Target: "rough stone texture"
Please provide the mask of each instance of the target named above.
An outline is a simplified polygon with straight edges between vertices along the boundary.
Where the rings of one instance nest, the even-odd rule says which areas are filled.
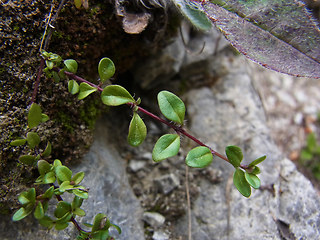
[[[95,140],[91,148],[89,153],[85,155],[81,164],[74,168],[71,168],[74,172],[85,171],[85,178],[82,183],[85,187],[89,188],[89,199],[85,200],[82,207],[88,214],[80,221],[85,222],[93,222],[94,216],[98,213],[105,213],[112,222],[120,226],[123,232],[119,237],[117,232],[114,228],[111,233],[118,239],[131,239],[132,235],[137,239],[144,239],[142,220],[142,209],[131,189],[125,171],[125,166],[124,162],[110,140],[111,132],[105,124],[106,120],[104,119],[97,124],[97,130],[95,134]],[[59,232],[55,230],[50,231],[38,225],[30,216],[28,220],[23,220],[14,224],[8,216],[0,219],[1,239],[5,240],[34,239],[45,239],[49,240],[56,239],[74,239],[77,232],[72,224],[65,230]]]
[[[230,67],[230,73],[216,85],[211,88],[206,87],[192,91],[187,94],[188,104],[188,114],[191,122],[190,129],[208,143],[212,142],[218,151],[223,152],[225,146],[233,144],[238,145],[244,149],[245,159],[249,161],[263,154],[267,154],[267,160],[261,164],[262,173],[261,178],[263,186],[261,190],[256,190],[249,199],[242,197],[232,184],[232,167],[220,160],[214,161],[213,166],[221,170],[224,179],[221,183],[213,185],[206,180],[201,180],[201,190],[200,195],[194,203],[192,211],[192,233],[193,239],[291,239],[320,239],[319,226],[320,213],[316,210],[320,207],[320,197],[308,180],[297,171],[293,163],[283,157],[277,147],[270,138],[270,135],[261,103],[252,85],[251,77],[245,67],[245,63],[241,58],[237,58]],[[177,235],[186,237],[187,229],[186,219],[182,219],[179,224],[175,227]],[[275,191],[268,191],[269,188]]]

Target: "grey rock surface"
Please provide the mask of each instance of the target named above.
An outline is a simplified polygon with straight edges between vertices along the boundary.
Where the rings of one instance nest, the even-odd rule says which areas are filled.
[[[81,164],[75,167],[71,168],[73,172],[85,171],[85,178],[82,184],[89,189],[89,198],[83,202],[82,208],[86,211],[87,215],[79,221],[92,223],[95,215],[99,213],[105,213],[112,222],[120,226],[123,233],[119,236],[114,228],[110,233],[118,239],[130,239],[134,236],[138,239],[145,239],[144,236],[142,220],[142,208],[133,193],[127,178],[124,161],[114,147],[110,137],[112,136],[110,128],[106,127],[106,120],[102,120],[97,123],[96,129],[95,140],[88,154],[85,155]],[[14,223],[11,220],[9,216],[0,219],[1,239],[6,240],[18,240],[22,239],[35,240],[41,239],[46,240],[61,239],[75,239],[77,232],[72,224],[65,230],[59,232],[55,230],[48,230],[40,226],[34,221],[32,215],[27,219]]]

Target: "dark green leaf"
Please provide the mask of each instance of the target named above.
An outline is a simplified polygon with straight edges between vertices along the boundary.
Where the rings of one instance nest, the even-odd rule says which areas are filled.
[[[93,240],[102,240],[109,239],[109,231],[107,230],[102,230],[95,232],[92,234]]]
[[[78,83],[74,80],[69,80],[68,83],[68,91],[72,94],[76,94],[78,93],[80,88]]]
[[[67,228],[69,223],[68,222],[64,222],[60,223],[57,222],[55,225],[55,229],[58,230],[62,230],[66,228]]]
[[[37,219],[40,219],[44,217],[44,211],[42,203],[41,204],[40,200],[36,206],[34,213],[34,217]]]
[[[79,172],[73,176],[71,180],[72,181],[74,182],[74,185],[78,185],[83,179],[85,174],[83,173],[85,172]]]
[[[23,155],[19,157],[19,161],[22,163],[30,166],[34,164],[35,163],[35,159],[36,157],[32,155]]]
[[[317,25],[301,2],[290,0],[286,0],[272,1],[274,0],[258,1],[216,0],[211,1],[205,1],[202,5],[206,13],[215,25],[225,36],[231,43],[236,48],[247,57],[270,69],[291,75],[318,78],[320,77],[320,32]]]
[[[180,136],[177,134],[168,134],[161,136],[156,143],[153,149],[152,156],[153,160],[156,162],[160,161],[178,154],[180,147]]]
[[[52,71],[52,76],[54,80],[56,83],[60,82],[60,77],[58,73],[54,71]]]
[[[135,111],[134,114],[129,126],[129,131],[127,141],[128,139],[129,144],[135,147],[139,146],[144,140],[146,136],[147,132],[147,129],[143,121],[140,117]]]
[[[114,75],[115,71],[115,67],[113,62],[108,58],[102,58],[99,63],[98,67],[98,71],[100,78],[101,82],[105,83],[104,82],[109,79]]]
[[[95,232],[103,228],[107,219],[107,216],[106,215],[102,213],[99,213],[95,216],[92,229],[92,232]]]
[[[239,167],[241,162],[243,158],[242,149],[236,146],[229,146],[227,147],[226,148],[226,154],[230,162],[235,168]]]
[[[177,5],[178,8],[181,12],[192,24],[192,25],[201,30],[205,31],[209,30],[212,26],[211,22],[210,21],[203,11],[199,8],[197,4],[190,1],[188,3],[184,0],[176,0],[172,1]]]
[[[206,167],[206,166],[210,165],[213,159],[213,156],[209,148],[203,146],[199,146],[191,150],[187,155],[186,159],[186,163],[189,167],[202,168]]]
[[[261,173],[259,172],[261,172],[259,167],[255,166],[254,165],[253,171],[252,169],[251,173],[256,175],[259,174]]]
[[[103,103],[109,106],[117,106],[131,102],[135,102],[134,98],[131,95],[126,89],[121,86],[117,85],[110,85],[106,87],[105,87],[102,93],[101,94],[101,99]]]
[[[259,178],[254,174],[245,172],[245,178],[248,183],[254,188],[257,189],[260,187],[261,183]]]
[[[75,214],[79,216],[85,216],[86,214],[84,210],[80,208],[76,208],[73,212]]]
[[[41,122],[43,123],[49,120],[49,116],[47,115],[42,113],[41,116]]]
[[[71,212],[72,211],[71,204],[65,201],[60,201],[57,205],[56,210],[54,212],[54,216],[60,219],[66,216],[66,214]]]
[[[44,160],[39,160],[37,164],[39,173],[40,175],[44,175],[49,172],[50,172],[50,171],[52,167],[53,166],[46,161]]]
[[[36,193],[35,188],[32,188],[27,191],[22,192],[18,197],[18,201],[23,205],[25,205],[29,203],[33,204],[35,203]]]
[[[174,94],[170,92],[166,91],[160,91],[158,95],[158,101],[159,107],[163,115],[168,119],[181,125],[183,124],[185,113],[185,106],[182,100]]]
[[[10,142],[10,146],[20,146],[25,144],[27,140],[25,139],[18,139],[14,140]]]
[[[81,100],[83,99],[92,93],[98,90],[94,87],[89,85],[89,84],[83,82],[80,84],[79,91],[78,99]]]
[[[248,197],[251,195],[251,188],[248,182],[246,181],[245,174],[243,171],[238,168],[236,168],[236,169],[233,176],[233,180],[234,184],[238,190],[243,196]]]
[[[83,200],[83,198],[78,198],[80,197],[75,196],[71,204],[72,205],[72,209],[80,208],[82,204]]]
[[[51,187],[47,189],[45,193],[43,194],[43,198],[51,199],[54,193],[54,186],[51,186]]]
[[[77,71],[78,67],[78,63],[73,59],[66,59],[68,60],[64,60],[64,64],[68,72],[74,73],[74,75]]]
[[[42,111],[39,105],[35,103],[33,103],[30,108],[28,114],[28,126],[30,129],[36,127],[41,123],[42,117]]]
[[[56,177],[63,182],[66,181],[71,181],[72,173],[72,172],[68,167],[64,166],[57,166],[55,169]]]
[[[46,157],[50,156],[52,149],[51,143],[49,142],[48,142],[46,147],[44,151],[41,155],[43,156],[41,157]]]
[[[262,162],[266,159],[266,156],[261,156],[263,157],[260,157],[253,161],[248,165],[248,167],[252,167],[257,165],[258,164]]]
[[[27,135],[27,139],[26,137],[28,145],[31,149],[32,149],[39,145],[40,141],[41,142],[40,138],[38,134],[34,132],[28,132]]]
[[[44,217],[38,220],[41,225],[50,229],[51,228],[54,226],[53,220],[48,216],[45,215]]]

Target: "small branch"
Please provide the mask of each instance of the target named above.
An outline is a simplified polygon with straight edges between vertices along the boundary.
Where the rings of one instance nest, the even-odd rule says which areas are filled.
[[[31,100],[31,104],[35,102],[37,93],[38,91],[38,89],[40,81],[44,66],[45,62],[45,61],[42,57],[40,63],[40,64],[36,79],[34,86],[33,92]]]

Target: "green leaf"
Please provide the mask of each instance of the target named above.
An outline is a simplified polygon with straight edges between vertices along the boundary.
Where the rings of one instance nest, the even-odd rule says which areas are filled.
[[[43,156],[41,157],[46,157],[50,156],[52,150],[52,146],[50,142],[48,142],[46,147],[44,151],[41,155]]]
[[[144,140],[146,138],[147,130],[147,129],[143,121],[139,115],[135,112],[134,111],[133,117],[130,123],[129,128],[128,138],[127,139],[129,144],[135,147],[139,146]]]
[[[80,9],[82,5],[82,0],[74,0],[75,7],[78,9]]]
[[[54,67],[54,62],[47,60],[45,61],[47,68],[48,66],[49,71],[50,70]]]
[[[75,214],[79,216],[85,216],[86,214],[84,210],[80,208],[76,208],[73,212]]]
[[[103,103],[109,106],[117,106],[131,102],[135,102],[134,98],[131,95],[126,89],[121,86],[117,85],[110,85],[106,87],[105,87],[101,94],[101,99]]]
[[[173,1],[181,12],[192,24],[192,25],[201,30],[206,31],[211,29],[212,25],[209,19],[196,3],[189,1],[188,0],[188,4],[185,0],[175,0]]]
[[[18,201],[23,205],[25,205],[29,203],[33,204],[35,203],[36,193],[35,188],[32,188],[27,191],[22,192],[18,197]]]
[[[28,126],[30,129],[36,127],[41,123],[42,117],[42,111],[39,105],[35,103],[33,103],[30,108],[28,112]]]
[[[53,227],[54,225],[53,221],[49,216],[45,215],[45,216],[37,221],[43,226],[49,228],[49,229]]]
[[[55,159],[57,160],[54,160],[54,166],[55,168],[59,166],[62,166],[62,164],[60,160],[59,159]]]
[[[168,119],[181,125],[183,124],[185,113],[185,106],[182,100],[174,94],[168,91],[162,91],[158,93],[158,101],[159,107],[163,115]]]
[[[12,218],[13,221],[18,221],[24,218],[29,215],[32,211],[32,208],[25,208],[23,207],[21,208],[15,212],[15,213]]]
[[[313,152],[317,145],[316,135],[314,133],[310,133],[310,135],[309,133],[306,140],[307,142],[307,148],[311,151],[309,152]]]
[[[245,172],[245,178],[248,183],[254,188],[257,189],[260,187],[261,183],[259,178],[254,174]]]
[[[213,159],[213,156],[209,148],[208,147],[200,146],[191,150],[187,155],[186,159],[186,163],[189,167],[202,168],[206,167],[206,166],[210,165]]]
[[[110,224],[111,226],[115,228],[118,232],[120,235],[122,231],[121,229],[118,225],[111,223]]]
[[[10,142],[10,146],[20,146],[25,144],[27,140],[25,139],[18,139],[14,140]]]
[[[179,151],[180,145],[180,136],[177,134],[167,134],[160,137],[153,148],[152,157],[155,162],[158,162],[167,158],[177,155]]]
[[[83,198],[78,198],[80,197],[75,196],[71,204],[72,208],[73,209],[80,208],[83,202]]]
[[[58,83],[60,82],[60,77],[58,73],[54,71],[52,71],[52,76],[55,82]]]
[[[32,149],[39,145],[40,141],[41,142],[40,138],[38,134],[34,132],[29,132],[27,133],[27,137],[26,139],[29,147]]]
[[[78,99],[81,100],[83,99],[92,93],[98,90],[94,87],[89,85],[89,84],[83,82],[80,84],[79,91]]]
[[[77,71],[78,67],[78,63],[73,59],[66,59],[68,60],[64,60],[64,64],[68,72],[74,73],[74,75]]]
[[[36,219],[40,219],[44,217],[44,211],[42,203],[39,201],[36,207],[34,212],[34,216]]]
[[[103,228],[107,219],[107,216],[106,215],[102,213],[99,213],[95,216],[92,228],[92,232],[95,232]]]
[[[66,216],[66,214],[71,212],[72,211],[71,204],[65,201],[62,201],[58,202],[57,206],[54,212],[54,216],[60,219]]]
[[[46,184],[54,183],[56,181],[56,177],[54,172],[50,171],[52,172],[49,172],[44,175],[43,182]]]
[[[45,193],[43,194],[43,198],[50,199],[51,199],[54,193],[54,186],[51,186],[51,187],[47,189]]]
[[[226,148],[226,154],[230,162],[235,168],[239,167],[241,162],[243,158],[242,149],[236,146],[229,146],[227,147]]]
[[[60,223],[57,222],[55,225],[55,229],[58,230],[62,230],[68,227],[69,223],[68,222],[64,222]]]
[[[301,76],[315,78],[320,78],[320,32],[317,25],[306,8],[299,1],[287,0],[276,1],[272,0],[256,1],[219,0],[214,0],[210,1],[204,1],[202,4],[207,15],[215,25],[225,36],[231,43],[236,48],[247,57],[270,69],[280,72],[296,76]]]
[[[74,185],[78,185],[83,179],[85,175],[84,172],[79,172],[77,173],[72,177],[71,181],[75,182],[74,183]]]
[[[111,59],[107,58],[102,58],[99,63],[98,67],[98,71],[100,78],[101,82],[103,83],[107,80],[111,78],[114,74],[115,72],[115,68],[114,64]]]
[[[69,189],[72,189],[73,187],[73,185],[70,185],[70,181],[64,181],[64,182],[60,184],[59,191],[64,192]]]
[[[66,181],[71,181],[72,173],[72,172],[68,167],[64,166],[57,166],[55,169],[56,177],[63,182]]]
[[[266,159],[266,156],[261,156],[263,157],[260,157],[253,161],[248,165],[248,167],[252,167],[257,165],[258,164],[262,162]]]
[[[36,157],[32,155],[24,155],[20,156],[18,160],[20,160],[18,161],[24,164],[31,166],[35,163],[35,159]]]
[[[49,116],[47,115],[42,113],[41,116],[41,122],[43,123],[49,120]]]
[[[110,239],[109,236],[110,238],[109,231],[107,230],[99,230],[101,231],[97,231],[92,234],[92,239],[95,240],[101,240]]]
[[[310,160],[314,157],[313,156],[312,152],[309,151],[309,149],[303,149],[300,154],[301,159],[304,160]]]
[[[72,190],[72,193],[80,198],[86,199],[90,196],[88,196],[88,192],[84,190],[77,189],[73,189],[75,190]]]
[[[68,80],[68,91],[72,94],[76,94],[78,93],[80,88],[78,83],[74,80],[70,80],[69,82]]]
[[[261,173],[260,168],[256,166],[255,165],[251,172],[252,174],[256,175]]]
[[[50,171],[52,167],[53,166],[46,161],[44,160],[39,160],[37,164],[39,173],[40,175],[44,175],[49,172],[50,172]]]
[[[248,197],[251,195],[251,188],[245,177],[245,173],[241,170],[238,168],[236,168],[236,169],[233,176],[233,180],[234,184],[238,190],[243,196]]]

